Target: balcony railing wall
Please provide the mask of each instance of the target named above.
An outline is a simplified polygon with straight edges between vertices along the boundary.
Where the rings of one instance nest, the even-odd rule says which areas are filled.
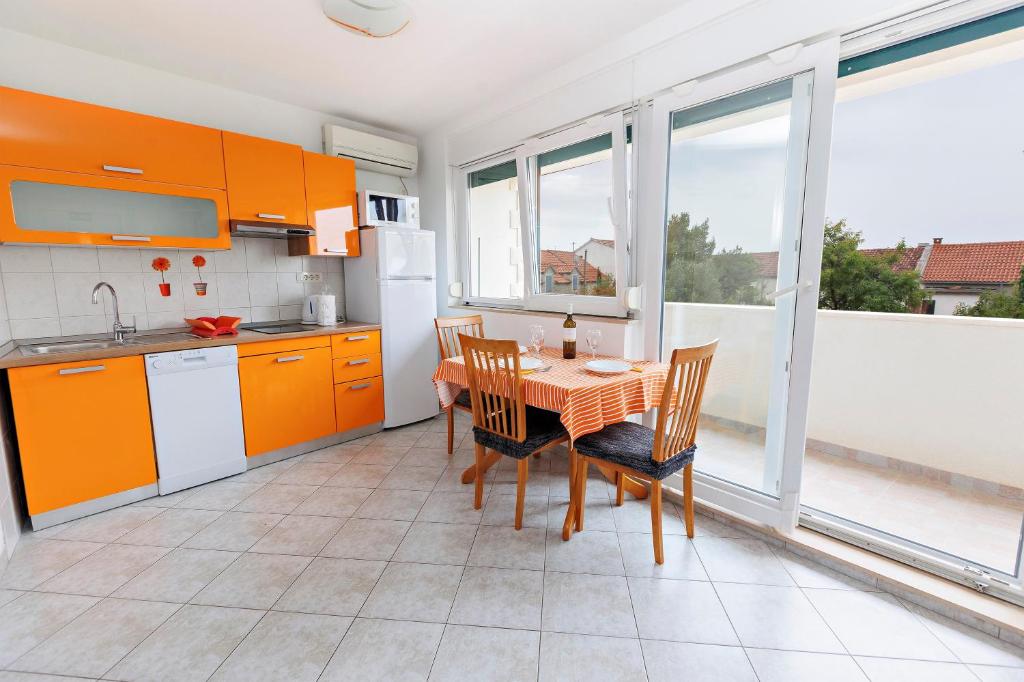
[[[820,310],[817,317],[808,431],[808,438],[857,454],[866,453],[1010,487],[1024,489],[1024,320],[852,312]],[[769,307],[671,303],[666,304],[665,348],[697,344],[717,336],[721,339],[704,403],[705,413],[756,431],[766,423],[774,309]]]

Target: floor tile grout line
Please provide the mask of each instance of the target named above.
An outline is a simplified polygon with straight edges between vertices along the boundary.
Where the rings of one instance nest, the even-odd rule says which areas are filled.
[[[100,675],[96,679],[103,679],[107,675],[123,661],[128,657],[144,643],[152,637],[161,627],[178,613],[184,609],[187,604],[179,604],[177,609],[172,612],[141,640]]]
[[[783,571],[789,576],[798,591],[818,616],[821,621],[843,649],[846,654],[852,657],[853,656],[846,644],[828,621],[824,615],[806,592],[793,573],[780,558],[774,548],[768,545],[769,552],[773,555],[782,567]],[[858,662],[854,659],[855,664],[864,674],[868,678],[867,672],[863,670]]]
[[[627,598],[630,604],[630,611],[633,617],[634,626],[637,633],[637,645],[640,649],[642,663],[644,667],[644,674],[645,678],[649,679],[646,658],[643,652],[642,640],[640,638],[640,631],[639,622],[636,613],[629,582],[629,578],[626,574],[625,565],[625,561],[622,550],[621,539],[618,532],[616,531],[616,540],[619,551],[619,558],[623,568],[623,579],[625,582],[627,594]],[[572,536],[570,535],[569,543],[572,541]],[[653,527],[652,529],[652,537],[653,535]]]
[[[896,600],[933,638],[939,642],[941,646],[951,654],[957,662],[966,665],[966,662],[940,637],[934,631],[929,625],[926,619],[917,613],[902,599],[895,595],[892,595]],[[936,613],[937,616],[941,616],[941,614]]]
[[[227,655],[220,662],[210,675],[204,679],[208,680],[212,679],[248,637],[259,625],[267,616],[271,611],[266,609],[264,612],[239,640]],[[228,608],[226,607],[218,607],[214,606],[210,608]]]

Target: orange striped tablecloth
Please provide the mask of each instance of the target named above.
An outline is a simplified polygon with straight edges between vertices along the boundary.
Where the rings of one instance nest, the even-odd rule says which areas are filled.
[[[627,361],[635,367],[643,368],[643,372],[629,371],[615,376],[599,376],[585,370],[584,364],[591,359],[589,354],[581,354],[571,360],[562,359],[560,349],[546,348],[542,350],[543,361],[552,366],[549,371],[524,373],[522,378],[526,404],[560,413],[562,422],[573,439],[600,430],[606,425],[624,421],[627,416],[648,411],[660,403],[669,365],[646,361]],[[442,361],[433,377],[441,403],[446,408],[452,404],[460,391],[468,385],[463,357],[459,356]],[[597,356],[603,359],[622,359],[605,356]]]

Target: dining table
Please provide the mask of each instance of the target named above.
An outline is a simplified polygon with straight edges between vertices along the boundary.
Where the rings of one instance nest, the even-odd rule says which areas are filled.
[[[532,355],[541,361],[542,367],[520,371],[526,405],[558,413],[572,443],[581,436],[601,430],[604,426],[625,421],[628,416],[646,412],[660,404],[669,368],[667,363],[619,358],[603,355],[579,355],[571,359],[562,358],[561,349],[545,347]],[[454,356],[440,361],[433,378],[441,405],[446,408],[452,405],[462,390],[469,386],[463,356]],[[630,368],[618,373],[596,373],[587,368],[587,363],[593,360],[621,360]],[[647,497],[647,488],[638,481],[626,476],[623,488],[639,500]],[[463,483],[471,483],[478,474],[476,463],[464,470],[461,479]],[[484,472],[501,458],[499,453],[489,453],[482,464]],[[598,466],[607,479],[614,481],[614,472]]]

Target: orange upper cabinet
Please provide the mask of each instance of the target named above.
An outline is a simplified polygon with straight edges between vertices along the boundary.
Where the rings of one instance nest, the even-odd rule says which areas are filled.
[[[295,225],[308,225],[307,218],[302,150],[300,146],[229,132],[223,132],[223,149],[227,181],[229,212],[231,221],[277,223]]]
[[[289,243],[289,255],[360,256],[356,200],[355,161],[303,151],[307,213],[308,224],[316,230],[316,234],[308,238],[290,238]]]
[[[131,178],[119,178],[0,164],[0,242],[8,243],[164,247],[222,249],[230,248],[226,192],[220,189],[152,182]],[[0,129],[3,115],[0,111]]]
[[[224,163],[219,130],[8,88],[0,88],[0,163],[11,165],[191,186],[225,189]]]

